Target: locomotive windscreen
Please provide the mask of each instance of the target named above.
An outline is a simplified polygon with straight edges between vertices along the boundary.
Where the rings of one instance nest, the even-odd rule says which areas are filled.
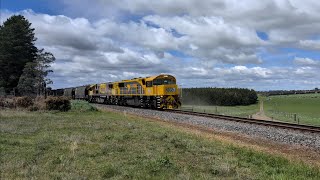
[[[157,85],[172,84],[176,84],[175,80],[170,78],[158,78],[153,80],[153,85]]]

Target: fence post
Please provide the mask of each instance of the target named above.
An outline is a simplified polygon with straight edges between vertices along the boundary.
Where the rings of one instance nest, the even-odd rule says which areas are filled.
[[[297,114],[294,114],[294,121],[297,121]]]

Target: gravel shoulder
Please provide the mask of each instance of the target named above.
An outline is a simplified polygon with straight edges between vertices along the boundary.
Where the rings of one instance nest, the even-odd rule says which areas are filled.
[[[310,133],[284,129],[274,127],[270,127],[231,121],[194,116],[190,115],[178,114],[168,112],[143,109],[119,106],[115,106],[95,104],[96,107],[102,110],[112,111],[124,113],[126,115],[133,115],[145,117],[160,122],[182,128],[189,131],[200,134],[205,137],[218,139],[224,142],[252,148],[274,154],[275,153],[283,155],[294,160],[300,160],[320,166],[320,133]]]

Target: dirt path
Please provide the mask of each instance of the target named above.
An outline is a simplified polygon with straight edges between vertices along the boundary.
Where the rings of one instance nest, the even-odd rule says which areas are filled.
[[[273,120],[273,119],[265,115],[263,101],[260,101],[260,111],[253,115],[252,114],[252,118],[256,119],[265,120]]]

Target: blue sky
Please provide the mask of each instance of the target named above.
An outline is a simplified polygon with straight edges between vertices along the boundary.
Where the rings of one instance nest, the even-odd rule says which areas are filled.
[[[6,9],[14,12],[18,12],[27,9],[31,9],[36,12],[40,13],[44,13],[51,14],[53,15],[58,13],[59,8],[54,5],[56,4],[52,2],[54,1],[42,0],[1,0],[1,7],[2,9]]]
[[[169,73],[176,76],[180,84],[187,87],[209,86],[216,87],[238,87],[253,88],[257,90],[290,89],[311,89],[320,86],[319,74],[320,66],[320,30],[320,15],[318,11],[320,5],[318,1],[303,2],[296,0],[259,2],[248,0],[236,4],[232,1],[213,1],[205,0],[200,2],[193,0],[186,1],[178,0],[174,2],[164,1],[150,2],[146,0],[131,1],[127,0],[119,1],[114,0],[102,1],[76,0],[64,1],[28,0],[2,0],[1,5],[1,15],[2,21],[14,14],[21,14],[26,16],[36,29],[37,46],[44,48],[48,51],[53,52],[57,60],[52,66],[54,73],[50,75],[54,82],[53,87],[74,86],[91,83],[93,78],[96,82],[114,81],[129,78],[151,75],[159,73]]]

